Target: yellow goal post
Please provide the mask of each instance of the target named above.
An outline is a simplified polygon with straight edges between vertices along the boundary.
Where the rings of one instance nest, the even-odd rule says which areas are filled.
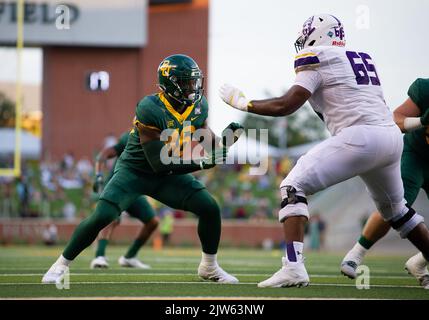
[[[24,41],[23,37],[24,33],[24,0],[17,0],[17,38],[16,45],[17,59],[16,82],[16,90],[15,95],[16,99],[15,110],[15,136],[14,159],[12,168],[0,168],[0,176],[13,176],[17,177],[21,175],[21,147],[22,115],[22,53]]]

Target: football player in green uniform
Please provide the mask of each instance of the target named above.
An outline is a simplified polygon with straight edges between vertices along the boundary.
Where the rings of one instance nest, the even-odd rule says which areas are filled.
[[[223,283],[237,283],[238,279],[223,270],[217,263],[217,253],[221,232],[221,216],[218,204],[202,183],[189,173],[214,167],[218,163],[223,163],[226,158],[231,132],[235,133],[243,129],[239,124],[231,123],[222,133],[223,138],[216,137],[212,131],[207,128],[208,104],[203,94],[203,75],[196,62],[190,57],[177,54],[166,58],[159,64],[158,75],[160,93],[146,96],[137,105],[133,129],[129,136],[126,148],[118,160],[113,177],[106,186],[101,195],[94,212],[77,227],[64,251],[43,277],[42,283],[56,283],[61,282],[72,260],[94,241],[99,231],[113,221],[141,195],[147,195],[170,207],[192,212],[198,217],[198,233],[202,246],[202,258],[198,268],[198,274],[202,279]],[[209,155],[187,161],[181,154],[198,133]]]
[[[140,248],[144,245],[151,235],[156,229],[159,223],[154,210],[148,202],[145,196],[140,196],[131,206],[126,209],[129,215],[141,221],[143,225],[137,237],[125,255],[120,257],[118,261],[121,266],[143,269],[150,269],[150,266],[142,262],[136,257]],[[104,165],[107,160],[120,156],[125,149],[130,132],[126,132],[121,135],[118,142],[113,146],[103,148],[97,156],[95,166],[95,175],[94,190],[98,195],[102,190],[104,185],[108,183],[112,177],[114,172],[115,164],[104,182],[103,169]],[[105,256],[106,248],[114,230],[120,223],[119,217],[106,227],[99,233],[95,258],[91,261],[90,268],[108,268],[109,265]]]
[[[412,206],[421,188],[425,191],[429,198],[429,86],[429,79],[424,79],[418,78],[410,87],[408,91],[408,99],[394,111],[394,118],[396,123],[404,133],[404,148],[401,160],[401,173],[405,194],[404,196],[409,206]],[[367,251],[390,230],[390,224],[384,221],[379,212],[374,212],[368,220],[357,243],[347,254],[344,258],[341,264],[341,272],[345,275],[354,279],[356,276],[356,269],[362,262]],[[422,286],[429,290],[429,273],[426,265],[426,261],[421,252],[406,261],[405,267],[408,272],[417,278]]]

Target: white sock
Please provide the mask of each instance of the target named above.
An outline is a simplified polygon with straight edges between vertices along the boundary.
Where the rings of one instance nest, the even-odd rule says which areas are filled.
[[[69,260],[63,257],[63,255],[60,255],[60,256],[55,263],[55,264],[59,264],[67,266],[69,266],[72,261],[73,260]]]
[[[288,261],[292,263],[297,262],[302,262],[303,254],[303,249],[304,245],[303,242],[294,241],[286,244],[286,249],[285,253]]]
[[[360,257],[364,257],[368,249],[364,248],[359,242],[356,242],[356,243],[352,249],[353,252]]]
[[[201,263],[202,263],[209,266],[216,266],[217,264],[217,254],[207,254],[203,252],[202,253],[202,258]]]
[[[424,267],[428,265],[428,262],[425,258],[421,252],[417,254],[418,259],[418,263],[421,267],[425,268]]]

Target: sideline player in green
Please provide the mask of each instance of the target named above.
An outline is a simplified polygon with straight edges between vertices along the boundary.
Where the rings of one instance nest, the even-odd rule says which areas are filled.
[[[155,212],[147,200],[145,196],[140,196],[131,206],[126,209],[129,215],[141,221],[143,225],[137,237],[124,256],[121,256],[118,261],[121,266],[142,269],[150,269],[150,266],[142,262],[136,257],[140,249],[146,242],[158,226],[159,222]],[[94,190],[98,195],[102,190],[104,185],[108,183],[114,174],[114,169],[117,159],[105,182],[103,172],[105,162],[110,159],[120,156],[125,149],[129,136],[129,132],[125,132],[120,137],[117,143],[113,146],[103,148],[96,157]],[[95,258],[91,261],[90,268],[108,268],[109,265],[105,255],[106,248],[115,228],[120,224],[120,217],[101,230],[99,234]]]
[[[238,124],[232,123],[224,130],[220,139],[207,127],[208,103],[203,94],[203,77],[202,72],[194,60],[188,56],[176,54],[165,58],[158,67],[158,77],[161,93],[146,96],[137,104],[134,128],[130,134],[126,148],[119,158],[114,174],[101,195],[94,212],[77,227],[64,251],[43,277],[42,283],[57,283],[62,281],[68,269],[69,264],[87,247],[95,240],[99,231],[113,221],[141,195],[147,195],[173,208],[189,211],[198,216],[198,233],[202,246],[202,258],[198,268],[198,274],[202,279],[223,283],[237,283],[238,279],[223,270],[217,263],[217,254],[221,232],[221,216],[218,204],[200,181],[188,173],[204,169],[209,169],[225,161],[229,143],[243,128]],[[180,155],[192,142],[198,134],[209,155],[202,157],[194,157],[189,161]]]
[[[408,91],[409,98],[394,111],[394,120],[404,134],[404,148],[401,160],[401,175],[404,187],[404,196],[409,206],[412,206],[421,188],[425,190],[426,194],[429,198],[429,91],[429,79],[425,79],[419,78],[413,82]],[[384,221],[379,212],[374,212],[370,217],[363,229],[362,234],[357,242],[344,258],[341,264],[341,272],[352,279],[356,278],[356,269],[362,262],[367,251],[390,230],[390,224]],[[420,283],[424,288],[429,289],[429,273],[422,253],[418,253],[407,261],[405,265],[406,270],[412,275],[418,279]]]

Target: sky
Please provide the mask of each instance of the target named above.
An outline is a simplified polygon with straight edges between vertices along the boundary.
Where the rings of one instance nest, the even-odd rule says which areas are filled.
[[[301,26],[308,17],[320,13],[329,13],[340,19],[344,25],[348,47],[369,53],[375,62],[384,91],[386,102],[392,110],[406,99],[407,88],[416,77],[429,77],[427,25],[429,8],[429,1],[425,0],[312,0],[300,1],[278,0],[211,0],[209,50],[209,74],[210,78],[209,99],[211,111],[212,126],[217,133],[225,123],[241,117],[243,113],[226,106],[218,96],[218,88],[224,83],[230,83],[241,89],[248,98],[255,99],[265,98],[267,91],[275,95],[280,95],[293,83],[295,76],[293,66],[295,53],[294,43]]]
[[[429,64],[427,59],[428,45],[426,30],[429,8],[429,0],[311,0],[301,1],[279,0],[210,0],[209,31],[209,84],[210,122],[211,127],[218,133],[230,122],[242,119],[244,113],[233,109],[224,104],[218,95],[218,89],[224,83],[229,83],[241,88],[247,97],[253,99],[266,98],[266,91],[278,96],[294,82],[293,64],[295,53],[294,42],[303,23],[309,16],[319,13],[331,13],[342,21],[345,27],[347,47],[369,53],[375,62],[387,103],[392,110],[406,99],[407,88],[416,77],[429,77]],[[42,57],[40,49],[26,49],[24,55],[23,76],[26,83],[40,83],[42,79]],[[15,77],[16,63],[14,49],[0,49],[0,81],[13,81]]]

